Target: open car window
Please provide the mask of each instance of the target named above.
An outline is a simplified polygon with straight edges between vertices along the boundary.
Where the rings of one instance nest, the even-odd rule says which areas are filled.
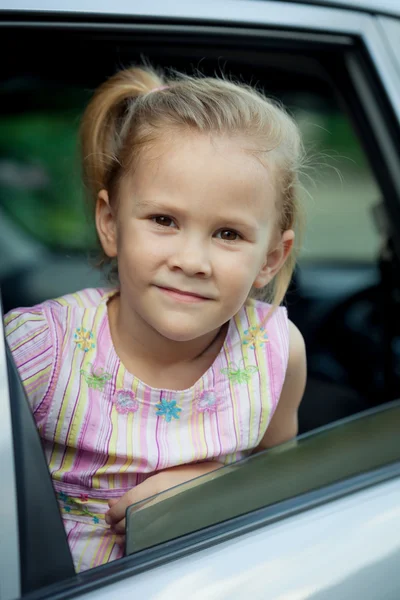
[[[223,71],[245,82],[254,83],[279,102],[283,102],[300,126],[309,158],[301,175],[306,227],[299,265],[287,300],[289,315],[305,337],[308,355],[309,381],[306,394],[310,401],[302,404],[299,429],[303,432],[395,398],[399,378],[389,376],[392,343],[383,318],[386,289],[380,263],[386,235],[378,228],[375,209],[379,205],[387,217],[387,200],[395,196],[374,134],[365,127],[367,116],[348,70],[349,59],[361,70],[364,60],[361,46],[349,36],[327,36],[322,33],[288,38],[270,29],[235,29],[210,27],[202,31],[193,26],[127,24],[108,31],[106,26],[59,24],[56,30],[42,22],[34,28],[19,26],[4,28],[0,45],[8,59],[0,88],[0,254],[0,283],[6,312],[18,306],[30,306],[84,288],[108,285],[103,273],[96,269],[95,238],[80,178],[78,136],[79,118],[95,87],[118,68],[139,62],[143,56],[155,65],[172,66],[185,73],[198,69],[207,76]],[[17,46],[22,35],[31,52],[22,57]],[[353,359],[355,349],[361,349],[358,366]],[[330,399],[321,410],[320,395]],[[340,343],[351,331],[349,344]]]

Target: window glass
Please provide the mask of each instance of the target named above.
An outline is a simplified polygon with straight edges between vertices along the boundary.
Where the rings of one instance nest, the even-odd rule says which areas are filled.
[[[301,436],[297,439],[253,456],[231,466],[224,467],[219,470],[167,491],[130,507],[127,513],[127,553],[133,553],[199,530],[286,500],[297,497],[301,505],[301,495],[370,471],[381,468],[400,460],[400,447],[397,441],[397,434],[400,423],[400,401],[317,432]],[[385,440],[380,434],[385,430]]]

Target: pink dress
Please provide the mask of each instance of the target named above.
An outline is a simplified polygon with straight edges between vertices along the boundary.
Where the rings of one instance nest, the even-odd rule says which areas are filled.
[[[244,457],[261,441],[276,408],[284,381],[288,358],[288,322],[286,308],[277,308],[265,324],[270,305],[250,300],[230,322],[225,342],[213,364],[191,388],[177,391],[151,388],[126,370],[116,353],[111,339],[106,302],[116,290],[88,289],[31,307],[14,310],[5,317],[7,339],[26,390],[43,444],[50,471],[59,502],[76,570],[81,571],[121,557],[123,552],[104,520],[108,498],[118,498],[159,469],[216,458],[227,465]]]

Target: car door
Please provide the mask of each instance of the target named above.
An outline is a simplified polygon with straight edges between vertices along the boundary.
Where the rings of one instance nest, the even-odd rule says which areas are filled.
[[[17,439],[11,440],[10,400],[3,390],[2,405],[10,427],[2,430],[2,443],[7,449],[3,481],[10,481],[7,520],[1,520],[7,535],[1,546],[5,560],[0,579],[2,600],[21,596],[32,598],[109,597],[135,592],[146,598],[176,594],[177,581],[184,591],[196,585],[198,597],[206,597],[205,577],[210,577],[210,594],[220,598],[242,593],[244,587],[229,587],[235,571],[245,587],[257,580],[253,593],[265,598],[262,573],[278,564],[291,571],[290,584],[282,577],[274,580],[273,597],[289,593],[306,598],[339,590],[342,598],[351,584],[358,586],[368,565],[374,564],[370,574],[394,597],[388,584],[398,586],[393,565],[399,551],[392,534],[398,499],[397,404],[379,406],[398,397],[394,374],[396,330],[393,319],[398,285],[400,169],[399,142],[399,65],[381,21],[367,12],[283,2],[240,2],[138,4],[104,7],[88,3],[79,7],[10,5],[1,15],[3,55],[7,55],[2,96],[14,85],[5,115],[7,122],[36,108],[49,111],[48,96],[56,103],[77,101],[73,121],[90,90],[118,65],[138,58],[142,52],[160,62],[187,68],[191,61],[212,72],[221,61],[229,61],[236,75],[242,71],[272,85],[298,116],[305,105],[335,105],[331,131],[342,128],[357,141],[356,155],[349,157],[362,165],[356,176],[368,185],[357,187],[357,203],[348,192],[342,210],[348,206],[357,228],[353,239],[351,227],[335,247],[331,228],[308,242],[314,260],[302,259],[296,285],[289,296],[289,309],[310,342],[310,385],[302,405],[303,431],[326,425],[297,444],[278,448],[227,469],[221,477],[193,490],[172,497],[153,507],[168,524],[169,538],[161,539],[143,523],[151,508],[137,512],[137,528],[145,538],[141,546],[123,560],[75,577],[62,535],[49,544],[54,558],[62,557],[56,569],[48,556],[43,564],[43,580],[25,581],[21,560],[41,559],[41,551],[35,555],[38,540],[25,524],[36,521],[46,527],[30,509],[29,497],[22,512],[17,476],[23,472]],[[45,203],[44,188],[38,190],[39,204],[26,204],[27,221],[15,213],[7,191],[5,209],[26,237],[38,235],[53,263],[40,260],[10,274],[1,282],[9,309],[21,300],[46,297],[54,280],[50,273],[60,272],[63,285],[69,273],[72,282],[85,250],[79,245],[85,234],[73,221],[69,232],[77,245],[58,248],[43,220],[33,232],[35,207]],[[377,313],[382,315],[375,340],[355,336],[353,319],[348,327],[339,329],[342,306],[355,306],[354,297],[367,300],[373,324]],[[351,534],[362,542],[352,547],[360,561],[349,564],[346,553],[330,555],[342,567],[333,573],[324,561],[324,536],[342,550],[347,542],[344,532],[359,517]],[[325,448],[337,442],[336,471],[316,459],[324,455],[316,444],[302,464],[302,450],[315,440]],[[386,525],[373,530],[375,555],[367,552],[364,525],[379,510]],[[338,441],[332,443],[330,421],[372,408],[372,413],[335,425]],[[264,479],[276,468],[273,488],[286,488],[286,495],[267,495]],[[312,488],[304,489],[297,475],[299,463],[312,475]],[[375,198],[378,204],[378,233],[366,222]],[[333,221],[335,204],[331,202],[318,223]],[[52,225],[65,226],[62,209],[52,213]],[[17,52],[22,40],[32,50],[22,58]],[[38,504],[49,508],[53,500],[49,491]],[[359,364],[368,380],[367,392],[360,383]],[[315,572],[330,573],[315,588]],[[29,537],[22,549],[18,540],[24,527]],[[349,425],[359,431],[346,437],[343,433]],[[370,457],[369,436],[374,436],[374,451]],[[254,483],[250,500],[242,495]],[[190,516],[182,520],[183,506],[188,507]],[[326,196],[340,196],[341,186]],[[26,175],[26,155],[20,161]],[[320,478],[325,470],[333,479]],[[269,545],[269,536],[274,536],[273,549]],[[391,577],[381,578],[387,568]],[[214,520],[218,501],[218,523]],[[9,242],[10,251],[18,246]],[[299,569],[292,568],[297,558]],[[362,202],[368,192],[370,201]]]

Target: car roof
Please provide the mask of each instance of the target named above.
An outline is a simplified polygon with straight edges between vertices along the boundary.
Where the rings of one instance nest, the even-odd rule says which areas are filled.
[[[2,0],[0,7],[0,11],[5,10],[39,12],[48,12],[95,13],[100,14],[104,13],[111,14],[135,14],[135,6],[140,6],[142,13],[143,9],[143,3],[132,0],[128,2],[125,0],[115,0],[111,6],[108,0],[13,0]],[[285,0],[294,4],[300,4],[340,8],[363,11],[372,13],[392,15],[400,18],[400,4],[399,0]],[[186,4],[185,2],[171,2],[172,5]],[[226,0],[227,8],[230,0]],[[157,1],[150,4],[156,5]],[[274,2],[275,0],[267,0]],[[241,0],[244,2],[248,0]]]

